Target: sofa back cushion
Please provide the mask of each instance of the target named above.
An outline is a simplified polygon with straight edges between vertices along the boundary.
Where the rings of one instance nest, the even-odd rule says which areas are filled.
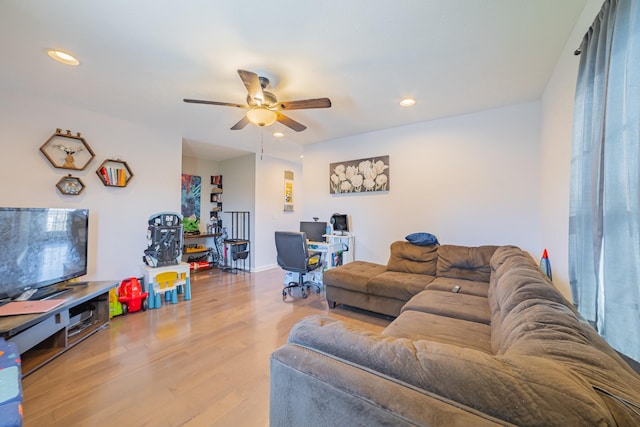
[[[497,250],[491,263],[493,271],[489,288],[489,303],[491,311],[491,348],[498,356],[511,359],[520,358],[542,358],[559,364],[567,368],[595,390],[606,403],[618,425],[635,425],[639,420],[622,401],[640,402],[640,379],[617,354],[559,292],[540,269],[531,256],[515,247],[502,247]]]
[[[390,257],[387,266],[387,270],[398,272],[420,274],[435,276],[436,272],[436,265],[438,253],[438,245],[420,246],[404,241],[396,241],[390,245]]]
[[[545,338],[552,342],[558,340],[577,343],[586,343],[581,317],[572,305],[562,295],[542,272],[531,256],[515,246],[503,246],[496,251],[491,261],[492,273],[488,295],[492,329],[491,336],[493,351],[497,354],[503,354],[516,344],[524,340]]]
[[[476,281],[489,282],[491,273],[490,262],[492,256],[497,248],[497,246],[489,246],[471,247],[451,245],[439,245],[438,250],[436,276],[457,279],[463,279]]]
[[[512,329],[514,325],[504,325],[503,320],[520,300],[525,295],[522,291],[517,294],[518,298],[512,298],[513,294],[525,282],[525,277],[529,276],[529,285],[535,284],[539,276],[529,268],[529,261],[530,257],[519,248],[514,246],[502,246],[496,250],[491,260],[491,275],[488,296],[489,305],[491,313],[492,334],[491,338],[493,351],[497,354],[501,354],[507,350],[511,341],[506,336],[505,327]]]

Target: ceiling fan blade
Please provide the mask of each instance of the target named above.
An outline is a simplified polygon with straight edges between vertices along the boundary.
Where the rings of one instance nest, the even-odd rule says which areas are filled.
[[[278,103],[279,108],[283,110],[305,109],[322,108],[328,108],[332,106],[331,102],[329,98],[318,98],[316,99],[312,99],[292,101],[286,101]]]
[[[183,99],[184,102],[189,103],[207,104],[212,105],[228,106],[242,108],[247,108],[247,106],[242,105],[234,103],[219,102],[213,101],[200,100],[188,99]]]
[[[276,112],[277,116],[277,121],[294,130],[294,131],[299,132],[304,131],[307,127],[304,125],[278,112]]]
[[[239,75],[243,82],[248,92],[250,97],[259,105],[263,104],[265,99],[258,75],[252,72],[244,70],[237,70]]]
[[[247,119],[246,114],[243,118],[232,127],[231,126],[231,130],[239,130],[244,128],[249,122],[248,117]]]

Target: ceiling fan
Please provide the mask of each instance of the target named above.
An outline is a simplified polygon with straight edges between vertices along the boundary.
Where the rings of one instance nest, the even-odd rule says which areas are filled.
[[[250,123],[260,126],[269,126],[277,121],[297,132],[305,131],[306,126],[284,115],[281,111],[301,109],[326,108],[331,107],[331,102],[329,98],[323,98],[289,101],[278,101],[274,94],[266,90],[269,85],[269,80],[265,77],[260,77],[254,72],[243,70],[238,70],[238,73],[248,92],[247,99],[247,105],[232,103],[190,99],[183,99],[183,102],[236,107],[248,110],[245,116],[230,129],[233,130],[240,130]]]

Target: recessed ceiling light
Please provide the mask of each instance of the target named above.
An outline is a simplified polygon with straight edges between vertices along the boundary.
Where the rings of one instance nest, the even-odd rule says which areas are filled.
[[[69,65],[79,65],[79,61],[72,55],[66,52],[59,50],[51,49],[46,52],[51,58],[59,62]]]
[[[281,138],[285,136],[284,135],[282,132],[275,132],[274,131],[273,136],[277,138]]]
[[[412,98],[405,98],[400,101],[400,105],[404,107],[408,107],[413,106],[416,104],[416,100]]]

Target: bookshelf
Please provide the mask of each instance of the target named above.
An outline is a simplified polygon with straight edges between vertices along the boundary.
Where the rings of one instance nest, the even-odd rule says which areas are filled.
[[[107,159],[100,166],[96,171],[96,173],[100,179],[103,185],[111,187],[126,187],[133,176],[133,174],[126,161]]]
[[[210,200],[212,204],[210,215],[210,219],[212,228],[206,231],[213,233],[218,233],[222,231],[222,200],[223,194],[222,175],[211,176],[211,183],[212,187]]]

